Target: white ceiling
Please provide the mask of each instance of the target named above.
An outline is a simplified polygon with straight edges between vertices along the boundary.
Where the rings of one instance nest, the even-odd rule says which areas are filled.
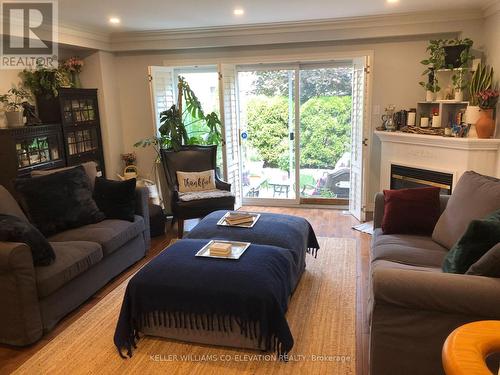
[[[176,29],[181,28],[207,27],[309,20],[329,19],[397,13],[428,11],[444,12],[448,9],[480,9],[492,0],[401,0],[396,4],[389,4],[384,0],[84,0],[59,0],[59,19],[62,24],[109,32]],[[109,25],[108,20],[112,15],[121,18],[121,24],[117,26]],[[236,8],[243,8],[245,12],[244,16],[235,16],[232,11]]]

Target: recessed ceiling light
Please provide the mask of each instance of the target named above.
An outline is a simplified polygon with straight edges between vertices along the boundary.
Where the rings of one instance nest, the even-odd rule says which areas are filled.
[[[234,14],[235,15],[240,16],[244,14],[244,10],[241,8],[236,8],[236,10],[235,8],[233,12]]]
[[[389,4],[394,4],[399,3],[399,0],[387,0],[385,1]]]
[[[110,17],[109,19],[109,23],[113,24],[117,25],[115,24],[120,24],[121,21],[120,18],[116,17]]]

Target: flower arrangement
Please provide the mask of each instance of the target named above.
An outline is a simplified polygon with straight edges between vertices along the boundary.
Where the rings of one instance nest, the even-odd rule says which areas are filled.
[[[72,57],[68,59],[62,64],[67,71],[72,72],[80,73],[81,72],[84,65],[84,64],[83,60],[77,57]]]
[[[492,109],[496,108],[496,105],[498,101],[499,97],[500,94],[498,90],[491,89],[487,89],[487,90],[480,91],[477,95],[478,103],[480,108],[484,110],[488,109]]]
[[[133,165],[135,164],[136,160],[136,154],[134,153],[127,153],[121,155],[121,159],[125,162],[126,166]]]

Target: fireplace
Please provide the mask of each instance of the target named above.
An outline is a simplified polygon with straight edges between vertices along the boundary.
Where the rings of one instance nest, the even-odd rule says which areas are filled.
[[[451,194],[452,190],[453,175],[452,174],[428,170],[391,164],[391,169],[390,188],[393,189],[416,188],[421,187],[439,187],[441,190],[441,194],[447,195]]]

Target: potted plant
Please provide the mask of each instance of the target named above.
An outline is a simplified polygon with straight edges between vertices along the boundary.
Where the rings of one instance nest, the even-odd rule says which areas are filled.
[[[463,91],[467,86],[466,80],[473,56],[470,51],[473,43],[472,40],[468,39],[460,40],[456,39],[452,41],[453,45],[444,46],[445,52],[445,65],[453,70],[452,81],[455,101],[463,101]],[[460,51],[458,57],[453,56],[454,60],[448,60],[450,52],[449,48],[456,48],[453,53]]]
[[[221,132],[221,123],[218,115],[214,112],[205,114],[197,97],[183,77],[179,76],[178,85],[178,97],[177,104],[172,105],[169,109],[160,113],[160,126],[159,130],[160,136],[141,140],[134,145],[136,147],[154,146],[160,157],[159,149],[163,148],[168,149],[179,150],[182,145],[195,145],[193,144],[207,145],[220,144],[222,139]]]
[[[500,94],[498,90],[490,89],[478,92],[478,101],[480,109],[480,116],[475,125],[478,137],[479,138],[490,138],[494,134],[495,126],[495,122],[493,116],[493,112],[496,107],[498,100]]]
[[[0,96],[0,102],[3,104],[8,126],[11,127],[18,127],[24,125],[23,116],[23,103],[30,99],[30,94],[25,90],[21,88],[17,88],[13,87],[5,94]]]
[[[64,62],[63,67],[69,74],[71,79],[72,87],[78,88],[82,87],[79,75],[81,72],[84,64],[83,60],[77,57],[72,57],[70,58]]]
[[[426,73],[428,78],[427,82],[422,81],[418,83],[425,88],[426,92],[426,101],[430,102],[434,101],[435,97],[435,94],[440,91],[440,88],[433,68],[429,68],[423,73]]]
[[[38,66],[33,70],[29,70],[25,69],[21,74],[24,86],[35,96],[39,117],[43,123],[55,123],[60,122],[61,117],[58,98],[58,89],[62,87],[71,87],[67,74],[61,69],[49,68]]]
[[[426,101],[434,101],[434,94],[440,91],[437,77],[435,73],[444,66],[445,56],[443,45],[445,41],[443,40],[430,40],[428,46],[426,50],[429,54],[428,58],[421,61],[420,63],[426,67],[422,74],[423,76],[428,75],[428,82],[419,82],[420,85],[426,89]]]
[[[479,93],[489,89],[492,87],[493,77],[493,68],[487,65],[479,64],[476,70],[472,76],[471,80],[469,84],[469,96],[470,100],[466,112],[466,120],[468,124],[474,125],[478,120],[480,116],[479,98]]]
[[[450,69],[454,69],[464,67],[464,63],[468,64],[472,58],[470,51],[473,44],[472,40],[468,38],[463,39],[442,40],[443,45],[442,47],[444,51],[444,67]]]

